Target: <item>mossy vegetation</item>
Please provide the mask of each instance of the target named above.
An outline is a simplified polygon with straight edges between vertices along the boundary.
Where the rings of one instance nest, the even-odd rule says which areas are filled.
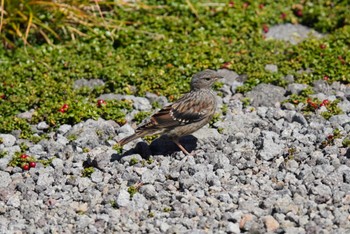
[[[37,162],[36,158],[20,152],[16,152],[14,156],[12,158],[8,164],[8,166],[15,167],[23,167],[21,168],[28,166],[28,169],[24,169],[27,170],[29,169],[29,163],[35,163]],[[34,168],[36,164],[33,166]]]
[[[166,207],[163,209],[164,210],[162,211],[167,213],[172,211],[172,208],[170,207]]]
[[[40,163],[45,167],[49,166],[50,164],[51,166],[52,161],[57,157],[52,157],[50,158],[38,160],[39,164]]]
[[[345,137],[343,141],[342,142],[343,147],[350,147],[350,134],[349,136]],[[1,159],[1,155],[0,153],[0,157]]]
[[[135,165],[140,161],[136,158],[134,157],[133,156],[130,160],[129,164],[130,166]]]
[[[0,150],[0,158],[1,158],[5,157],[8,153],[6,151]]]
[[[154,159],[151,157],[150,157],[146,160],[142,160],[141,163],[143,167],[151,164],[154,163]]]
[[[130,195],[130,199],[131,198],[138,192],[138,187],[134,186],[132,186],[128,187],[128,190],[127,190]]]
[[[152,113],[148,111],[142,111],[138,112],[138,113],[134,115],[134,119],[133,120],[138,124],[140,124],[145,118],[149,117]]]
[[[328,146],[334,145],[334,140],[337,139],[341,138],[342,136],[342,135],[339,129],[335,128],[337,129],[334,129],[333,134],[328,135],[325,140],[321,142],[321,148],[324,148]],[[344,144],[344,141],[346,142],[346,138],[344,138],[344,140],[343,139],[342,143],[345,148]]]
[[[150,143],[154,140],[160,136],[160,134],[154,134],[156,135],[151,135],[143,137],[143,138],[146,142]]]
[[[125,101],[110,101],[102,108],[95,104],[98,98],[102,93],[114,93],[140,95],[150,92],[166,96],[171,102],[189,89],[188,81],[191,75],[200,70],[207,68],[216,69],[222,67],[229,68],[240,74],[246,74],[248,78],[243,86],[239,87],[236,91],[245,92],[260,83],[268,83],[285,86],[284,76],[288,74],[294,75],[296,82],[309,84],[314,81],[328,77],[330,82],[338,81],[350,84],[349,64],[350,20],[347,1],[335,1],[321,0],[316,2],[310,1],[289,0],[280,2],[270,0],[258,1],[216,1],[212,2],[200,1],[147,1],[123,4],[119,3],[107,4],[103,0],[99,6],[89,1],[70,1],[73,7],[68,9],[75,19],[69,21],[66,15],[58,15],[62,6],[50,5],[49,11],[43,0],[35,5],[24,2],[26,9],[21,12],[27,17],[19,20],[16,16],[20,11],[13,6],[21,1],[5,1],[4,11],[14,13],[4,15],[1,35],[3,43],[0,49],[1,83],[0,88],[0,132],[4,133],[21,129],[21,137],[30,138],[32,133],[30,125],[43,121],[55,128],[64,123],[74,124],[89,118],[99,118],[112,119],[121,124],[125,123],[124,115],[132,109],[132,103]],[[297,45],[265,39],[263,34],[270,26],[283,23],[302,23],[328,35],[318,40],[311,38]],[[93,89],[85,88],[73,89],[74,81],[82,79],[102,79],[106,85]],[[16,117],[20,113],[34,109],[33,117],[29,120]],[[266,64],[276,64],[279,72],[273,73],[267,72],[264,68]],[[312,72],[299,72],[308,69]],[[93,9],[88,12],[81,9]],[[66,104],[69,108],[61,109]]]
[[[82,170],[82,176],[85,177],[91,177],[91,175],[95,170],[95,168],[91,166],[89,167],[87,167]]]
[[[118,143],[112,146],[112,148],[118,152],[116,153],[122,153],[123,149],[122,145],[121,147]]]

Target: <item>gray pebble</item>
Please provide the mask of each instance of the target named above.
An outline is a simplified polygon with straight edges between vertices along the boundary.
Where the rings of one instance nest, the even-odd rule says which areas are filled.
[[[114,158],[120,159],[120,156],[117,151],[112,149],[111,147],[105,146],[100,146],[98,147],[97,147],[88,152],[88,154],[92,161],[95,162],[97,167],[101,169],[103,169],[107,167],[111,164],[111,160]]]
[[[122,163],[129,162],[130,164],[130,161],[141,162],[142,160],[142,159],[141,155],[137,154],[133,154],[131,155],[125,156],[121,158],[120,162]]]
[[[166,223],[162,222],[160,225],[160,231],[164,233],[168,231],[167,230],[171,227]]]
[[[288,160],[286,164],[286,169],[292,172],[296,172],[298,168],[299,165],[298,164],[295,160]]]
[[[11,181],[11,176],[9,175],[10,174],[4,171],[0,171],[0,182],[1,180],[0,186],[1,188],[5,188],[10,184],[12,180]]]
[[[0,138],[1,142],[0,140],[1,144],[2,144],[6,147],[10,147],[14,145],[16,141],[16,138],[13,136],[9,134],[0,134]]]
[[[266,38],[269,39],[274,39],[278,40],[287,41],[291,43],[292,44],[297,44],[299,43],[311,35],[317,38],[321,38],[323,35],[313,30],[312,29],[300,24],[293,24],[288,23],[284,24],[276,25],[274,26],[269,28],[268,34],[267,32],[266,34]]]
[[[260,152],[260,154],[261,158],[268,161],[281,154],[282,151],[284,146],[282,145],[284,144],[278,144],[273,140],[278,138],[278,136],[277,134],[273,132],[263,131],[263,148]]]
[[[261,106],[273,107],[277,104],[275,103],[280,103],[285,100],[285,96],[284,95],[286,91],[283,88],[269,84],[259,84],[250,91],[247,94],[247,96],[250,100],[252,106],[256,107]]]
[[[73,126],[66,124],[64,124],[60,126],[57,131],[59,132],[57,133],[63,134],[67,133],[72,127]]]
[[[49,128],[50,127],[47,123],[43,121],[43,122],[38,123],[37,128],[39,130],[45,130]]]
[[[47,154],[47,153],[44,149],[42,145],[38,144],[37,145],[33,145],[33,146],[29,148],[29,152],[34,155],[42,156],[46,156]]]
[[[80,192],[81,192],[90,187],[91,185],[92,184],[90,179],[85,177],[81,177],[77,178],[77,184]]]
[[[285,76],[284,79],[285,80],[289,83],[293,83],[294,81],[295,80],[293,75],[289,74]]]
[[[344,127],[346,124],[350,124],[350,116],[349,116],[345,114],[340,114],[342,115],[336,115],[332,116],[329,120],[335,127],[340,126]]]
[[[97,169],[95,169],[95,170],[91,175],[91,181],[97,183],[99,183],[103,181],[103,175],[101,171]]]
[[[124,125],[118,129],[118,133],[121,134],[125,135],[129,135],[133,134],[135,130],[128,124],[126,124]]]
[[[157,197],[157,193],[154,186],[150,184],[145,185],[141,186],[140,190],[139,190],[146,198],[151,200],[156,198]]]
[[[152,107],[148,99],[141,97],[136,97],[131,100],[133,100],[133,104],[134,108],[138,110],[143,111],[151,110],[152,108]]]
[[[119,193],[118,197],[117,195],[117,199],[116,201],[118,206],[120,207],[124,207],[129,205],[130,201],[130,194],[125,190],[121,190]]]
[[[239,76],[236,72],[226,69],[219,69],[217,72],[224,78],[221,80],[223,83],[228,85],[228,86],[232,85],[233,82],[236,81]]]
[[[162,107],[168,104],[168,100],[163,96],[159,96],[155,94],[148,92],[146,92],[146,95],[145,95],[148,100],[152,103],[156,103],[160,106],[158,107]]]
[[[1,170],[5,171],[8,166],[9,163],[11,159],[10,157],[6,157],[4,158],[0,158],[0,170]]]
[[[17,208],[21,205],[21,201],[20,198],[19,193],[15,193],[17,194],[12,195],[8,200],[6,204],[9,206],[11,206],[15,208]]]
[[[274,72],[278,72],[278,68],[277,65],[273,64],[266,64],[265,66],[265,70],[269,72],[276,73]]]
[[[37,185],[40,186],[47,187],[51,186],[51,185],[54,181],[54,179],[51,173],[47,172],[39,172],[38,180],[37,181]]]
[[[100,79],[86,79],[82,78],[75,81],[73,86],[75,89],[84,88],[82,87],[87,87],[93,89],[97,87],[105,85],[104,84],[104,82]]]
[[[61,170],[59,169],[63,169],[64,165],[63,159],[62,161],[60,158],[54,158],[52,161],[52,166],[56,169]]]
[[[153,170],[146,170],[142,175],[141,180],[144,184],[148,184],[146,183],[153,184],[155,182],[156,178],[156,173],[159,171]]]
[[[287,92],[288,91],[292,94],[294,94],[299,95],[304,89],[308,88],[308,85],[304,84],[294,83],[293,84],[289,84],[287,88]]]
[[[232,94],[236,93],[237,88],[241,86],[243,86],[244,83],[242,82],[235,81],[233,82],[232,83],[230,87],[230,90]]]
[[[36,110],[32,109],[28,111],[26,111],[22,113],[17,114],[17,117],[20,118],[28,120],[31,120],[35,112],[35,111]]]
[[[308,122],[307,121],[303,115],[299,113],[294,113],[296,114],[292,117],[292,121],[299,123],[303,125],[308,125]]]

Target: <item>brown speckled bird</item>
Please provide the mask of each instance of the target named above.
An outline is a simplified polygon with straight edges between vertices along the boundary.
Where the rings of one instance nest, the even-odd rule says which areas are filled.
[[[150,121],[138,127],[133,135],[127,137],[119,141],[119,145],[122,146],[136,139],[147,135],[162,134],[166,134],[185,154],[190,155],[190,153],[180,144],[179,139],[180,137],[191,134],[205,125],[211,120],[215,112],[217,106],[215,93],[211,89],[212,85],[217,79],[222,78],[216,71],[207,69],[194,75],[191,81],[191,91],[183,96],[175,102],[165,107],[150,117]]]

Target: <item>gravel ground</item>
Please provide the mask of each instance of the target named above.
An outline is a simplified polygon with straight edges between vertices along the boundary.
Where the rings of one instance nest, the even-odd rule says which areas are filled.
[[[91,120],[72,126],[63,124],[56,132],[47,132],[48,126],[44,122],[32,127],[39,135],[45,133],[49,137],[35,144],[17,137],[18,133],[0,135],[3,140],[0,150],[8,154],[0,160],[0,233],[192,233],[350,233],[350,149],[341,142],[350,135],[350,87],[337,83],[329,85],[324,81],[314,82],[315,96],[322,100],[340,100],[338,105],[344,112],[325,120],[320,114],[326,109],[320,108],[310,115],[305,115],[301,105],[280,104],[293,93],[298,93],[308,86],[294,83],[292,75],[286,75],[285,79],[290,83],[286,89],[266,84],[259,85],[246,95],[251,101],[249,106],[243,106],[245,96],[235,93],[235,89],[242,84],[244,77],[227,70],[218,70],[225,76],[224,85],[220,91],[223,95],[219,99],[220,107],[227,106],[227,110],[211,129],[207,126],[192,135],[182,139],[183,146],[194,151],[195,156],[185,156],[173,143],[163,139],[157,139],[149,146],[141,140],[126,145],[123,155],[111,148],[119,139],[133,132],[133,127],[128,124],[121,127],[113,121]],[[24,172],[20,168],[7,166],[10,160],[25,142],[29,147],[26,153],[38,159],[54,158],[50,165],[45,167],[40,163],[34,168]],[[128,120],[137,112],[150,109],[152,100],[166,104],[166,98],[148,94],[146,98],[105,94],[105,99],[126,98],[133,100],[135,111],[129,114]],[[85,178],[82,174],[84,167],[94,167],[94,172]],[[270,63],[265,68],[273,73],[278,67]],[[337,128],[341,134],[331,138]],[[86,80],[76,85],[90,85]],[[31,117],[29,112],[21,115]]]

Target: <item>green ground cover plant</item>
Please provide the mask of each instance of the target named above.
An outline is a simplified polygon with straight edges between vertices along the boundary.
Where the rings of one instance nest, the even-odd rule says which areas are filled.
[[[1,12],[0,82],[0,132],[4,133],[20,129],[22,137],[27,138],[31,136],[30,124],[35,124],[43,120],[53,128],[65,123],[72,124],[91,118],[113,119],[123,125],[125,113],[132,110],[132,103],[125,101],[107,101],[102,105],[98,103],[98,97],[104,93],[114,93],[138,95],[142,96],[147,92],[165,95],[171,102],[189,89],[188,81],[191,75],[200,70],[207,68],[228,68],[240,74],[246,74],[248,78],[243,86],[238,88],[237,92],[246,92],[260,83],[271,83],[276,85],[285,86],[284,76],[290,74],[295,76],[296,82],[310,84],[316,80],[327,78],[329,82],[339,81],[343,83],[350,83],[349,66],[350,26],[349,5],[348,1],[302,1],[290,0],[278,2],[270,0],[260,1],[139,1],[128,3],[122,1],[57,1],[57,5],[46,6],[48,1],[35,1],[19,0],[15,1],[1,0],[4,11]],[[265,39],[263,34],[273,25],[283,23],[302,23],[328,35],[318,40],[311,38],[297,45]],[[73,89],[74,81],[82,79],[102,79],[106,85],[95,89]],[[33,119],[29,120],[18,118],[17,114],[34,109]],[[279,72],[271,73],[264,69],[266,64],[276,64]],[[69,4],[69,14],[62,14],[62,10],[63,4]],[[26,9],[21,13],[13,6],[19,4]],[[312,72],[299,72],[308,69]]]
[[[85,177],[91,177],[91,174],[95,171],[94,167],[87,167],[83,169],[82,172],[82,176]]]

